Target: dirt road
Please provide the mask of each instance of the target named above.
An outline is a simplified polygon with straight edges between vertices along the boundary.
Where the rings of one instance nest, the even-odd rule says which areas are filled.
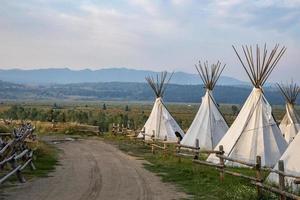
[[[3,199],[14,200],[104,200],[133,200],[144,199],[151,200],[159,199],[163,200],[174,199],[180,199],[187,196],[184,194],[176,191],[174,187],[170,185],[161,182],[159,177],[145,170],[142,165],[142,161],[136,159],[121,152],[114,147],[99,140],[81,140],[57,144],[58,148],[63,150],[60,159],[60,163],[55,172],[51,173],[50,177],[38,179],[24,184],[8,192],[8,196]]]

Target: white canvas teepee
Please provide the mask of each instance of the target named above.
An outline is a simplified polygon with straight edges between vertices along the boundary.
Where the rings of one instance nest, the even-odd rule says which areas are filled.
[[[277,55],[278,46],[277,44],[271,53],[267,56],[266,44],[261,59],[260,50],[257,46],[256,53],[256,61],[254,61],[253,56],[252,48],[242,47],[248,64],[247,67],[242,60],[234,47],[233,47],[237,55],[248,75],[254,87],[250,95],[243,106],[234,122],[225,135],[218,144],[216,148],[217,151],[218,145],[223,145],[225,156],[251,163],[255,163],[256,159],[256,156],[261,156],[262,167],[263,166],[273,167],[286,149],[287,145],[273,116],[271,107],[264,96],[262,89],[263,85],[285,51],[286,49],[284,46]],[[213,153],[208,157],[208,161],[217,163],[219,160]],[[226,164],[237,165],[232,163],[227,162]]]
[[[138,136],[140,139],[145,133],[145,140],[155,139],[162,140],[172,141],[176,142],[178,136],[183,137],[184,133],[169,112],[163,102],[162,97],[165,91],[167,83],[170,81],[172,74],[169,78],[167,82],[166,80],[167,76],[167,72],[162,72],[160,78],[157,76],[155,81],[153,77],[146,77],[147,81],[155,93],[156,95],[156,99],[152,110],[148,119],[145,124],[143,128],[146,131],[143,133],[141,132]]]
[[[294,175],[295,176],[300,177],[300,158],[299,154],[300,140],[300,134],[297,134],[292,142],[291,142],[286,150],[279,160],[282,160],[284,164],[284,169],[285,173]],[[286,185],[287,186],[291,186],[294,190],[298,190],[300,189],[300,185],[298,185],[294,184],[294,179],[289,177],[285,177]],[[274,183],[278,183],[279,179],[278,174],[274,173],[270,173],[270,174],[267,178],[267,180]],[[278,164],[273,168],[277,170],[278,170]]]
[[[278,86],[283,96],[285,97],[286,101],[286,112],[279,126],[282,133],[286,141],[289,143],[293,140],[296,135],[300,130],[300,119],[297,113],[296,112],[294,107],[296,99],[300,91],[300,87],[296,84],[292,82],[288,85],[278,84]]]
[[[202,99],[201,105],[190,127],[181,142],[181,144],[191,146],[195,146],[196,139],[198,139],[200,148],[205,149],[212,150],[217,144],[220,140],[225,134],[228,129],[228,126],[219,110],[217,105],[212,95],[212,91],[225,66],[225,65],[220,69],[221,64],[220,62],[212,65],[211,70],[208,69],[208,62],[204,63],[203,67],[199,61],[199,69],[196,65],[196,69],[197,69],[206,89],[206,93]]]

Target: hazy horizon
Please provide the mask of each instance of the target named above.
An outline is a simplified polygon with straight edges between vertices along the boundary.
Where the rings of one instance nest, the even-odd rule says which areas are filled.
[[[139,0],[117,1],[113,0],[97,2],[93,1],[45,0],[31,0],[27,1],[3,0],[0,9],[0,69],[6,69],[17,68],[26,69],[49,68],[92,69],[114,68],[123,67],[131,69],[161,71],[180,71],[195,74],[194,64],[201,60],[207,60],[211,63],[219,60],[227,65],[223,75],[232,77],[245,81],[249,81],[231,46],[234,45],[240,49],[241,44],[264,45],[265,41],[270,49],[276,42],[287,47],[287,51],[270,77],[270,82],[278,82],[293,79],[298,82],[296,74],[300,73],[299,63],[300,41],[298,36],[300,32],[300,0],[249,1],[243,0],[221,1],[215,0],[211,1],[183,0],[155,1]]]

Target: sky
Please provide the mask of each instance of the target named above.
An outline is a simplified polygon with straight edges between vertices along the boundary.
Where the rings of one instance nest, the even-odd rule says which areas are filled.
[[[300,83],[300,0],[223,0],[100,0],[28,0],[24,1],[16,0],[1,0],[0,15],[0,69],[20,68],[25,69],[48,68],[53,67],[58,68],[67,67],[73,69],[97,69],[113,67],[125,67],[137,69],[179,71],[196,73],[194,66],[199,60],[213,63],[219,61],[227,64],[224,74],[243,80],[247,80],[246,74],[243,70],[232,48],[232,44],[239,48],[244,44],[253,45],[258,44],[262,46],[266,43],[270,49],[277,43],[288,48],[271,77],[271,81],[286,81],[292,78]]]

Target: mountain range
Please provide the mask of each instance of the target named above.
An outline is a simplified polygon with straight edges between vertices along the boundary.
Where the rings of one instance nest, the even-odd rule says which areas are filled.
[[[31,70],[13,69],[0,70],[0,80],[8,82],[26,84],[36,84],[40,85],[47,84],[61,84],[80,83],[84,83],[91,82],[89,83],[102,82],[136,82],[138,83],[145,82],[145,76],[151,75],[155,75],[160,72],[158,72],[147,70],[140,70],[124,68],[110,68],[95,70],[86,69],[82,70],[73,70],[66,68],[50,68],[46,69],[33,69]],[[193,74],[182,72],[175,72],[172,78],[170,83],[178,84],[183,85],[193,85],[202,83],[200,78],[197,74]],[[218,82],[218,85],[243,85],[247,84],[247,83],[231,77],[225,76],[221,76]]]
[[[152,102],[155,97],[154,93],[146,83],[120,82],[109,82],[87,83],[57,84],[40,85],[20,84],[0,81],[0,101],[37,101],[41,100],[60,101],[103,101],[101,100],[110,101],[148,101]],[[205,93],[203,85],[189,85],[169,84],[164,97],[165,102],[184,102],[197,103],[201,102],[201,96]],[[241,87],[233,86],[225,86],[217,85],[214,90],[214,97],[218,103],[235,104],[243,104],[251,91],[251,86],[245,86]],[[284,100],[277,89],[265,87],[264,92],[268,100],[272,104],[283,104]]]
[[[24,101],[39,100],[69,100],[92,101],[106,100],[131,101],[152,101],[154,97],[153,92],[145,81],[145,76],[152,75],[156,75],[158,72],[143,70],[138,70],[123,68],[114,68],[95,70],[73,70],[66,68],[51,68],[47,69],[23,70],[20,69],[0,70],[0,100],[5,101],[20,100]],[[204,88],[200,78],[197,74],[192,74],[181,72],[175,72],[169,85],[164,100],[170,102],[184,102],[199,103],[204,92]],[[214,91],[215,100],[220,103],[237,104],[241,104],[245,101],[251,90],[250,84],[231,77],[221,76]],[[269,101],[273,104],[284,104],[283,99],[278,90],[267,85],[263,88]]]

